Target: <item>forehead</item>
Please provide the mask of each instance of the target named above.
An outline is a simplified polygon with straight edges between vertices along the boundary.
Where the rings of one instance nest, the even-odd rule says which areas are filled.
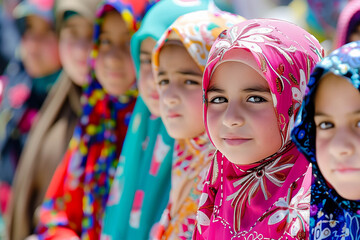
[[[232,89],[236,86],[246,88],[253,86],[261,87],[264,89],[269,89],[268,84],[264,77],[251,67],[243,62],[235,61],[227,61],[222,63],[215,67],[213,74],[210,80],[210,86],[215,85],[218,87],[224,86],[224,87],[228,86]]]
[[[30,15],[25,18],[26,23],[32,27],[43,28],[50,28],[51,26],[51,25],[48,21],[41,17],[36,15]]]
[[[147,54],[151,54],[152,51],[156,44],[156,42],[152,37],[148,37],[144,39],[141,43],[140,50],[143,52],[140,52],[140,54],[146,52]]]
[[[190,69],[199,71],[201,74],[201,71],[186,49],[180,42],[180,44],[168,43],[170,44],[165,43],[163,47],[160,49],[159,56],[159,70],[162,71],[183,70]]]
[[[354,107],[359,108],[360,106],[360,94],[358,90],[351,84],[349,80],[344,77],[336,75],[332,73],[328,73],[321,78],[318,86],[315,93],[315,110],[323,110],[329,113],[337,113],[332,110],[336,108],[342,111],[343,113],[348,112]],[[360,109],[354,109],[357,111]]]
[[[105,13],[103,17],[103,21],[101,25],[101,30],[107,32],[116,34],[117,33],[121,33],[125,34],[129,32],[127,28],[127,26],[121,14],[118,12],[114,10],[113,10]]]
[[[85,25],[88,26],[92,26],[92,23],[85,17],[81,15],[77,14],[74,15],[65,20],[64,21],[63,25],[67,27],[72,26],[70,27],[79,25],[83,26]]]

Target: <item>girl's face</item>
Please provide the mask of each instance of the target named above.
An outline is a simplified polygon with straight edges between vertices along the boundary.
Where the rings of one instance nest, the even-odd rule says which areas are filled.
[[[139,90],[142,97],[145,103],[149,109],[151,113],[157,116],[160,116],[159,101],[159,95],[157,91],[151,64],[152,51],[156,44],[155,40],[149,37],[142,41],[140,49],[140,65],[139,86]]]
[[[68,74],[73,82],[79,86],[83,85],[87,82],[87,78],[89,71],[87,61],[91,48],[93,29],[92,23],[87,20],[86,18],[79,15],[76,15],[71,17],[65,22],[60,31],[60,38],[59,45],[60,57],[63,67],[64,71]]]
[[[21,43],[21,52],[22,60],[24,64],[26,70],[31,77],[36,78],[43,77],[51,74],[60,69],[61,67],[58,50],[58,44],[57,37],[53,29],[50,24],[44,19],[35,15],[31,15],[26,18],[26,29],[22,38]]]
[[[202,72],[183,46],[169,44],[164,46],[159,55],[159,70],[156,82],[157,82],[160,100],[160,110],[162,119],[170,136],[176,139],[185,139],[197,137],[205,131],[202,116]]]
[[[359,41],[360,39],[360,23],[355,29],[349,36],[349,42]]]
[[[275,112],[271,94],[266,80],[252,68],[245,64],[237,62],[226,62],[221,64],[216,68],[211,80],[207,93],[207,121],[210,137],[217,149],[223,153],[233,164],[244,165],[254,163],[272,155],[278,151],[281,146],[281,138],[277,118]]]
[[[359,187],[360,179],[360,93],[345,78],[332,74],[328,74],[320,81],[315,98],[315,114],[314,119],[316,126],[316,157],[321,172],[326,179],[342,197],[352,200],[360,200],[360,189]]]
[[[131,37],[126,24],[121,15],[118,12],[112,11],[107,13],[104,17],[99,38],[99,44],[98,55],[95,62],[95,72],[98,80],[103,87],[110,95],[119,96],[125,93],[132,85],[135,81],[136,78],[130,52],[130,39]]]

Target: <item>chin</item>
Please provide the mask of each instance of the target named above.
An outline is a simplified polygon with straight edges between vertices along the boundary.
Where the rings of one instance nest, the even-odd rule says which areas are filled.
[[[143,99],[146,106],[152,115],[159,117],[160,117],[160,113],[159,106],[158,108],[159,103],[157,101],[157,106],[154,102],[153,104],[150,100],[145,101],[147,100]]]
[[[345,187],[345,189],[342,185],[341,187],[334,187],[338,194],[342,197],[349,200],[355,201],[360,200],[360,191],[358,187],[359,186],[349,187]],[[357,189],[357,191],[354,190]]]
[[[180,132],[176,132],[171,130],[169,131],[167,130],[168,133],[170,137],[174,138],[175,139],[187,139],[187,138],[184,134]]]

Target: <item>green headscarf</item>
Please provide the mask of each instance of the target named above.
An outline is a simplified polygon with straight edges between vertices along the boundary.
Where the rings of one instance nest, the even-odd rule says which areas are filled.
[[[163,124],[160,118],[153,117],[140,95],[137,100],[128,131],[126,137],[115,177],[108,202],[105,212],[102,237],[112,239],[148,239],[150,230],[153,224],[159,221],[162,213],[165,208],[168,201],[171,182],[172,157],[174,140],[169,137]],[[176,19],[182,15],[195,11],[208,9],[212,4],[212,0],[195,0],[191,1],[175,0],[162,0],[149,10],[143,20],[141,27],[133,36],[131,42],[131,51],[133,59],[138,75],[139,75],[140,59],[140,46],[143,40],[150,37],[157,41],[166,30]]]

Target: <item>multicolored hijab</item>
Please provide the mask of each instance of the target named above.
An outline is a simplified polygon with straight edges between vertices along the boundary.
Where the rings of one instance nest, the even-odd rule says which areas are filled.
[[[172,184],[169,203],[167,208],[164,212],[159,225],[154,228],[153,239],[191,239],[195,224],[196,210],[200,199],[201,191],[214,149],[205,133],[193,139],[184,139],[176,141],[174,152],[174,160],[172,168]],[[209,51],[217,36],[225,29],[243,20],[241,17],[224,12],[207,10],[209,11],[198,11],[184,15],[177,19],[169,29],[164,34],[158,42],[153,54],[153,65],[156,73],[159,66],[159,54],[166,41],[171,39],[173,31],[187,51],[202,71],[204,70]]]
[[[0,77],[0,84],[3,88],[0,94],[1,101],[0,112],[0,200],[0,212],[4,212],[7,204],[11,187],[20,156],[28,136],[31,127],[35,121],[38,113],[48,93],[60,74],[60,68],[47,76],[36,78],[31,78],[27,73],[22,60],[16,56],[11,60],[6,69],[3,76]],[[14,17],[19,18],[18,22],[25,23],[25,18],[29,15],[35,15],[43,18],[53,24],[54,20],[53,12],[54,0],[33,1],[27,0],[18,4],[14,11]],[[22,34],[25,29],[24,25],[19,24],[18,29]]]
[[[140,95],[137,99],[136,103],[124,144],[113,185],[107,205],[104,218],[104,226],[102,232],[102,237],[109,239],[146,239],[149,235],[150,229],[154,223],[159,221],[162,213],[166,207],[169,197],[171,169],[173,156],[173,149],[174,141],[168,134],[160,118],[152,115]],[[149,10],[143,20],[140,28],[133,36],[131,40],[131,50],[137,73],[139,76],[140,60],[140,48],[142,41],[149,37],[158,40],[168,27],[180,16],[187,13],[208,8],[210,0],[194,0],[190,1],[176,0],[162,0]]]
[[[99,239],[102,223],[103,213],[108,197],[130,118],[138,91],[134,88],[129,89],[124,95],[117,97],[107,94],[96,78],[93,65],[96,60],[102,21],[105,14],[110,11],[117,11],[121,14],[128,26],[130,32],[135,32],[147,6],[148,1],[133,1],[107,0],[98,9],[94,32],[94,46],[91,56],[92,69],[89,84],[85,86],[82,98],[83,106],[83,114],[78,125],[75,130],[67,152],[62,163],[58,168],[49,187],[40,215],[40,225],[38,230],[42,238],[62,237],[66,238],[79,236],[83,239]]]
[[[360,23],[360,2],[358,1],[349,1],[340,13],[339,18],[337,23],[335,40],[334,45],[335,48],[339,48],[343,45],[349,42],[349,37],[352,32],[356,30],[357,27]]]
[[[347,78],[352,85],[360,91],[360,80],[359,76],[360,66],[360,42],[351,42],[334,51],[320,62],[314,69],[307,87],[302,107],[297,120],[296,125],[292,132],[292,137],[298,148],[305,156],[312,165],[313,175],[313,179],[311,187],[310,229],[311,239],[360,239],[360,201],[351,201],[343,198],[329,185],[320,171],[319,167],[316,160],[316,126],[314,120],[314,99],[319,81],[328,72]]]
[[[249,165],[237,165],[230,162],[222,153],[218,151],[212,163],[200,201],[197,217],[197,228],[193,239],[305,239],[308,235],[308,222],[310,186],[308,164],[306,160],[297,150],[290,138],[290,132],[293,126],[295,116],[300,107],[307,83],[312,69],[321,58],[324,50],[314,37],[296,25],[281,20],[261,19],[255,19],[242,22],[222,33],[212,47],[203,77],[204,103],[204,116],[206,128],[208,132],[207,119],[207,92],[215,67],[226,61],[237,61],[250,65],[249,58],[255,62],[251,65],[264,76],[268,83],[272,95],[282,141],[282,145],[278,152],[271,156]],[[244,57],[245,52],[248,56]]]

